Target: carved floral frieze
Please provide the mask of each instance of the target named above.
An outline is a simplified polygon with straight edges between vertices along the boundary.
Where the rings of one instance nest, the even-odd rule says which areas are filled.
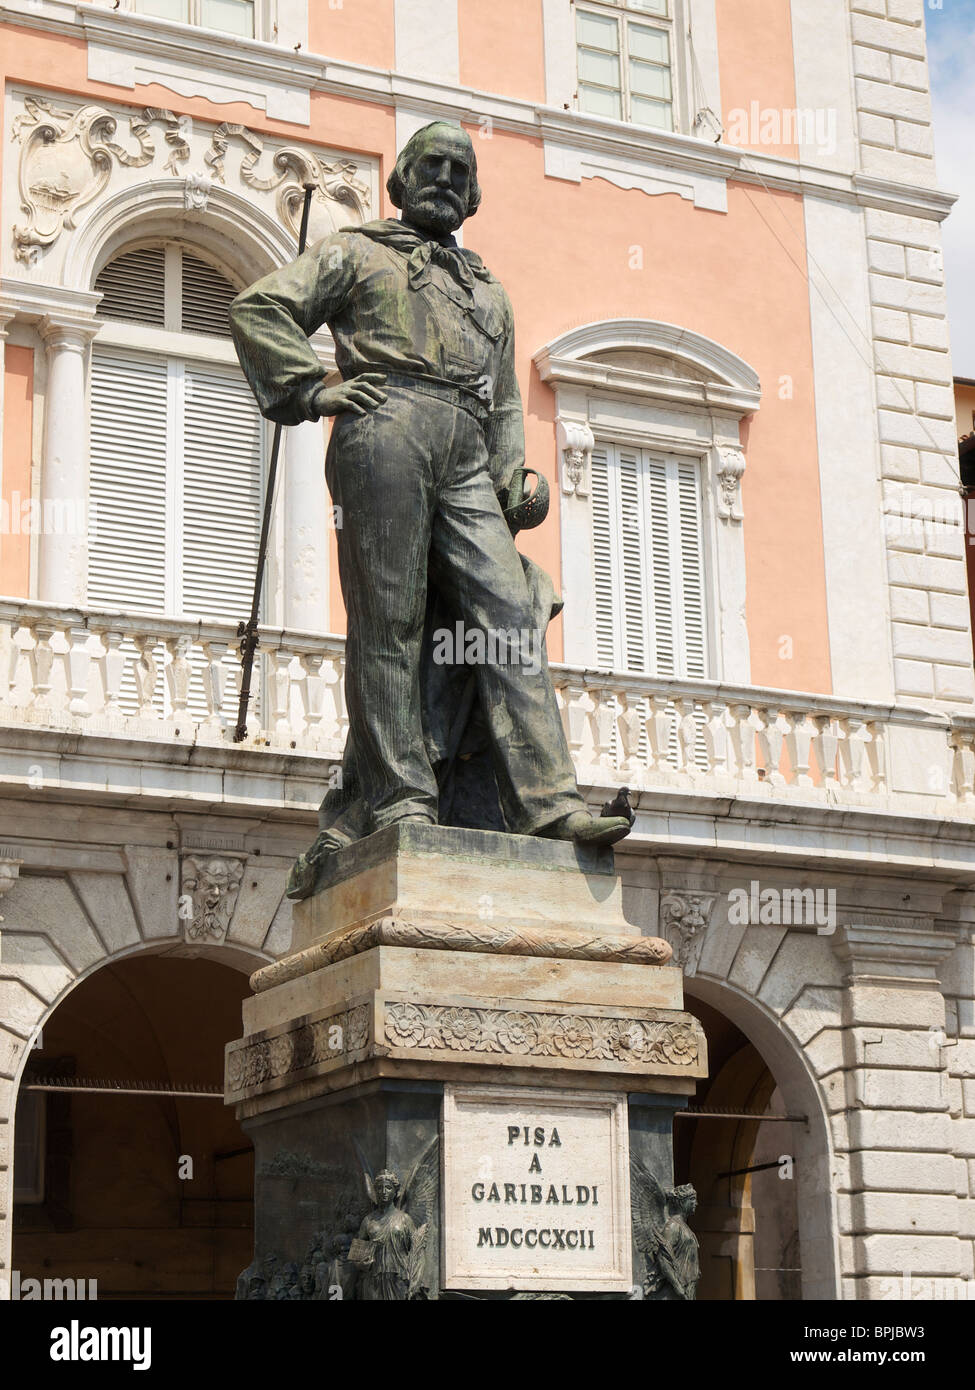
[[[430,1060],[464,1056],[466,1060],[516,1065],[539,1059],[553,1059],[549,1065],[611,1063],[618,1070],[697,1076],[703,1064],[703,1036],[694,1020],[662,1011],[658,1017],[583,1013],[573,1009],[550,1010],[414,1002],[385,998],[378,1013],[375,1040],[372,1035],[372,1006],[361,1004],[301,1023],[295,1028],[242,1041],[227,1051],[227,1094],[232,1098],[256,1087],[277,1089],[276,1084],[310,1068],[318,1070],[369,1058],[412,1051],[430,1054]]]
[[[391,1046],[440,1051],[469,1052],[649,1065],[691,1067],[699,1059],[698,1035],[687,1022],[583,1015],[577,1013],[510,1010],[392,1002],[386,1004],[384,1028],[386,1042]]]
[[[66,232],[76,229],[81,212],[108,191],[123,171],[144,170],[146,178],[171,177],[182,181],[185,209],[205,212],[214,187],[235,185],[256,195],[273,195],[275,216],[297,238],[305,184],[315,186],[308,234],[312,242],[345,224],[364,220],[372,214],[373,187],[368,164],[339,154],[332,157],[308,147],[274,145],[240,123],[207,124],[159,107],[126,112],[91,103],[75,108],[35,95],[26,95],[11,123],[11,139],[19,149],[18,178],[20,209],[27,219],[14,221],[12,234],[16,259],[29,267]]]
[[[340,1061],[364,1050],[368,1044],[370,1011],[367,1005],[359,1005],[300,1025],[294,1029],[232,1048],[227,1053],[227,1094],[243,1092],[255,1086],[268,1084],[288,1075],[323,1063]]]

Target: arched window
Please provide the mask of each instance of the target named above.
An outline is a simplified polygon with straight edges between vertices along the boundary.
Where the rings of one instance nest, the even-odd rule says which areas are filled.
[[[91,354],[90,498],[94,506],[94,529],[89,548],[89,602],[96,608],[131,610],[200,619],[239,620],[249,610],[262,508],[264,428],[253,399],[235,360],[226,312],[239,287],[197,249],[172,240],[135,245],[113,258],[96,277],[95,289],[103,294],[98,315],[106,322]]]

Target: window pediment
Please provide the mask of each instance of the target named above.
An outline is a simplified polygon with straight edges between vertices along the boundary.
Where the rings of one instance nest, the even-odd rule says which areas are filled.
[[[586,324],[552,341],[534,357],[542,380],[554,386],[573,386],[677,404],[724,408],[741,416],[758,409],[762,392],[757,374],[745,361],[715,341],[681,327],[652,320],[613,320]]]

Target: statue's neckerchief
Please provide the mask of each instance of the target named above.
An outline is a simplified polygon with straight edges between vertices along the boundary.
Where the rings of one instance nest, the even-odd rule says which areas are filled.
[[[425,238],[422,232],[397,219],[383,219],[356,226],[343,227],[342,231],[362,234],[408,257],[408,281],[411,289],[418,290],[431,281],[431,263],[443,269],[462,293],[450,295],[460,306],[470,310],[474,305],[475,278],[490,283],[494,278],[476,253],[458,246],[453,236],[442,239]]]

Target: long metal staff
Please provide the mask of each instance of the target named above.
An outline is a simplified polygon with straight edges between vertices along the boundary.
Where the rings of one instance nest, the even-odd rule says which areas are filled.
[[[249,621],[239,623],[237,635],[241,639],[239,648],[242,672],[236,727],[234,733],[234,742],[242,742],[247,736],[246,724],[255,652],[259,643],[258,620],[277,470],[283,426],[275,423],[265,496],[264,508],[255,579]],[[311,201],[316,184],[309,182],[304,184],[304,197],[298,245],[299,255],[305,250]]]

